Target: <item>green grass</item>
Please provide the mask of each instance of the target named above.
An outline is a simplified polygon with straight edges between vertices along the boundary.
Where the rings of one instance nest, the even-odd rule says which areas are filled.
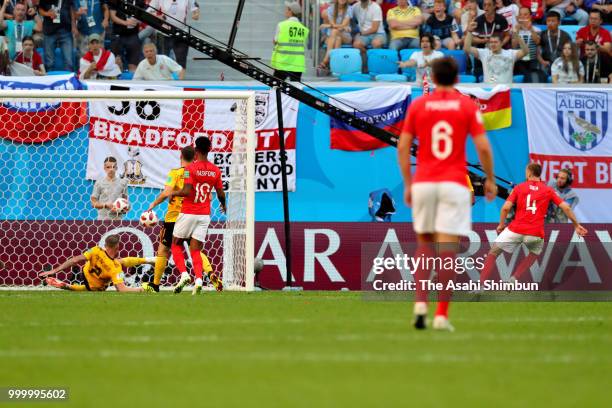
[[[585,407],[610,406],[609,390],[612,361],[612,303],[459,303],[451,305],[452,321],[458,330],[453,333],[417,332],[409,326],[411,306],[408,302],[365,302],[359,293],[308,292],[300,293],[206,293],[201,296],[162,294],[72,293],[50,292],[0,292],[0,386],[61,386],[70,388],[70,402],[35,406],[113,407],[228,406],[330,406],[413,406],[418,408],[443,406],[498,407],[514,406]]]

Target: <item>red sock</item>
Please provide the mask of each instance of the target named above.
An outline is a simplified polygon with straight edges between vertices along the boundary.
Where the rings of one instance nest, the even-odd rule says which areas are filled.
[[[438,283],[441,283],[445,289],[449,282],[455,280],[454,260],[457,254],[453,251],[444,250],[446,251],[440,251],[439,256],[442,260],[442,267],[438,272]],[[453,291],[444,289],[438,291],[438,302],[435,315],[448,317],[448,312],[449,304]],[[448,260],[452,258],[452,262]]]
[[[514,276],[517,281],[521,279],[520,278],[531,266],[538,258],[538,255],[532,254],[534,253],[529,253],[529,255],[521,261],[514,274]]]
[[[185,259],[182,246],[173,243],[171,246],[171,250],[174,261],[176,266],[180,273],[182,273],[186,272]]]
[[[203,266],[202,257],[199,250],[190,250],[191,258],[192,258],[193,268],[196,279],[201,279],[203,275],[202,276]]]
[[[488,254],[483,267],[481,271],[480,277],[480,281],[482,284],[485,280],[489,280],[491,276],[493,268],[495,267],[496,261],[497,256],[490,254]]]
[[[433,244],[420,244],[417,248],[415,252],[415,258],[422,257],[423,262],[420,265],[415,271],[414,276],[413,276],[416,284],[415,293],[415,302],[427,302],[428,294],[427,289],[421,289],[421,281],[428,280],[431,274],[431,270],[425,268],[424,264],[428,257],[432,257],[435,253],[433,249]]]

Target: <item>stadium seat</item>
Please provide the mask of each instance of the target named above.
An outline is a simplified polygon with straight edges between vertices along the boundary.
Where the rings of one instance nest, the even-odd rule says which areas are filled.
[[[559,28],[567,33],[574,42],[576,41],[576,32],[584,26],[576,25],[564,25],[559,27]]]
[[[462,50],[454,50],[442,49],[442,53],[446,56],[448,56],[454,58],[458,65],[459,73],[463,75],[466,71],[467,67],[467,58],[465,52]]]
[[[376,81],[398,82],[405,82],[407,81],[407,77],[405,75],[401,74],[380,74],[375,76]]]
[[[134,74],[133,72],[125,71],[118,76],[119,81],[120,80],[129,80],[133,79]]]
[[[57,70],[47,71],[47,75],[53,76],[54,75],[62,75],[73,74],[74,72],[69,71]]]
[[[398,64],[399,59],[397,51],[388,49],[372,49],[367,51],[367,61],[369,73],[370,75],[374,76],[382,74],[397,74],[399,69]]]
[[[462,83],[476,83],[476,78],[472,75],[460,74],[459,77],[459,82]]]
[[[513,78],[513,83],[523,83],[524,81],[524,75],[514,75]]]
[[[339,80],[341,81],[348,82],[367,82],[371,81],[371,79],[370,75],[361,73],[353,73],[351,74],[343,74],[339,76]]]
[[[402,68],[402,73],[407,76],[409,82],[410,81],[415,81],[416,77],[416,70],[413,66],[408,68]],[[414,52],[419,51],[421,50],[419,49],[404,49],[400,51],[400,60],[403,61],[407,61]]]
[[[335,49],[330,52],[330,70],[333,76],[340,76],[346,74],[352,74],[361,73],[362,65],[362,60],[359,49],[353,48],[338,48],[340,49]]]

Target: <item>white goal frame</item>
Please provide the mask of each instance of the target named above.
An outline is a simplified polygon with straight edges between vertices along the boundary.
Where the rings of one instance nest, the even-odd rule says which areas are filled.
[[[205,90],[196,92],[192,91],[159,91],[155,90],[143,91],[131,91],[53,90],[12,90],[2,89],[0,93],[0,102],[56,102],[86,102],[96,100],[167,100],[178,99],[185,100],[220,99],[241,100],[246,102],[246,129],[247,143],[245,180],[247,187],[246,191],[245,226],[245,262],[245,287],[233,286],[229,290],[254,291],[254,277],[255,199],[255,154],[256,144],[255,121],[255,91],[209,91]],[[226,258],[233,252],[233,237],[236,231],[231,229],[227,235],[221,230],[212,228],[209,232],[224,233],[224,267]],[[25,290],[37,289],[37,287],[0,287],[0,289],[17,290]],[[229,251],[225,251],[225,245],[228,245]],[[231,266],[231,261],[226,264]]]

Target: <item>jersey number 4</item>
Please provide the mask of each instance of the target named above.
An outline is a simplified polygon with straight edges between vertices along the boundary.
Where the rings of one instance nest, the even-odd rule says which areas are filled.
[[[533,215],[534,214],[536,213],[537,209],[535,200],[531,201],[531,196],[529,193],[526,198],[526,211],[531,211]]]
[[[210,185],[206,183],[201,183],[203,184],[197,184],[195,187],[195,196],[194,203],[201,203],[205,202],[209,195],[211,186]]]
[[[452,152],[453,146],[453,142],[452,138],[453,130],[452,126],[446,121],[443,120],[436,123],[432,128],[431,140],[432,146],[432,152],[433,156],[440,160],[443,160],[449,157]]]

